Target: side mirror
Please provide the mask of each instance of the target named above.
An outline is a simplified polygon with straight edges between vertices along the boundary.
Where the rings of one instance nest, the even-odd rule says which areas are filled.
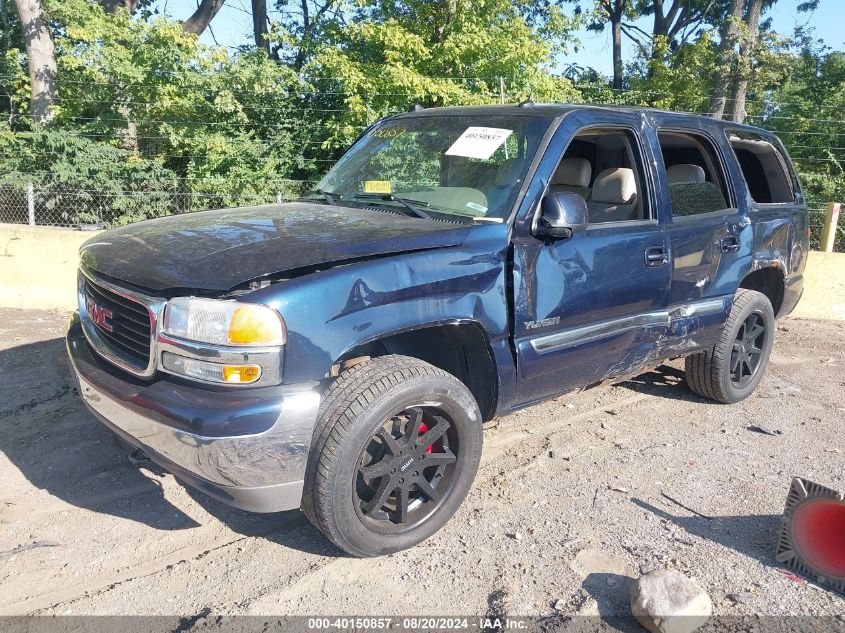
[[[588,210],[586,202],[582,196],[571,192],[549,192],[543,200],[541,207],[541,214],[538,220],[535,232],[537,236],[557,239],[570,237],[577,226],[588,223]]]

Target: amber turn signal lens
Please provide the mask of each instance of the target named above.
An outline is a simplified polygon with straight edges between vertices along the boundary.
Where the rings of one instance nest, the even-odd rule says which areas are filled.
[[[284,333],[282,323],[278,316],[271,310],[263,306],[255,305],[245,305],[235,309],[232,314],[228,331],[228,341],[233,344],[265,344],[272,345],[284,343]]]
[[[224,381],[228,383],[251,383],[257,381],[260,376],[260,367],[253,365],[240,366],[230,365],[224,365],[222,370]]]
[[[210,382],[234,384],[249,384],[258,381],[261,376],[261,367],[257,365],[227,365],[186,357],[165,351],[162,355],[162,368],[172,373]]]

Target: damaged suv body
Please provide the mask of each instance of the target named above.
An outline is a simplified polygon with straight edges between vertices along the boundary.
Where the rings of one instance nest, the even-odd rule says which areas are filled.
[[[353,555],[378,555],[411,546],[433,534],[453,515],[472,483],[480,459],[483,421],[577,388],[637,374],[667,358],[686,357],[687,384],[695,392],[721,402],[737,402],[751,393],[763,375],[773,342],[775,317],[789,313],[799,300],[808,243],[807,211],[796,174],[778,138],[764,130],[693,116],[647,110],[524,103],[520,105],[419,110],[371,126],[310,194],[292,203],[171,216],[114,229],[87,241],[80,251],[79,307],[67,334],[68,350],[85,404],[109,428],[188,484],[237,507],[262,513],[300,508],[334,543]]]

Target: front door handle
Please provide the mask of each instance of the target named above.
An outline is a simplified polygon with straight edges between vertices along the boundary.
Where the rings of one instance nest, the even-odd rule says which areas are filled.
[[[736,253],[739,249],[739,241],[737,235],[727,235],[720,240],[720,248],[723,253]]]
[[[647,267],[655,267],[662,266],[668,263],[669,259],[669,251],[666,247],[660,246],[653,246],[645,250],[645,263]]]

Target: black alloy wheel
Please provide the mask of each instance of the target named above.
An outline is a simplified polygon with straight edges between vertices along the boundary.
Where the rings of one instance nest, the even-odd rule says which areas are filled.
[[[429,407],[414,405],[393,416],[378,428],[360,455],[356,478],[356,509],[376,532],[399,532],[412,529],[428,518],[451,488],[458,447],[458,438],[452,424],[445,415]]]
[[[375,556],[393,553],[414,546],[436,533],[457,511],[469,491],[480,462],[482,442],[482,416],[474,396],[460,379],[419,359],[397,355],[386,355],[361,361],[343,370],[327,387],[320,407],[305,474],[302,508],[311,522],[342,550],[354,556]]]
[[[741,287],[734,296],[728,316],[717,341],[713,345],[686,357],[685,362],[686,382],[693,392],[721,403],[736,403],[749,396],[756,388],[764,376],[774,341],[775,323],[774,311],[770,299],[762,293]]]
[[[744,321],[738,331],[732,347],[730,365],[731,381],[738,389],[744,389],[754,378],[761,365],[767,334],[765,323],[760,313],[755,312],[749,315]]]

